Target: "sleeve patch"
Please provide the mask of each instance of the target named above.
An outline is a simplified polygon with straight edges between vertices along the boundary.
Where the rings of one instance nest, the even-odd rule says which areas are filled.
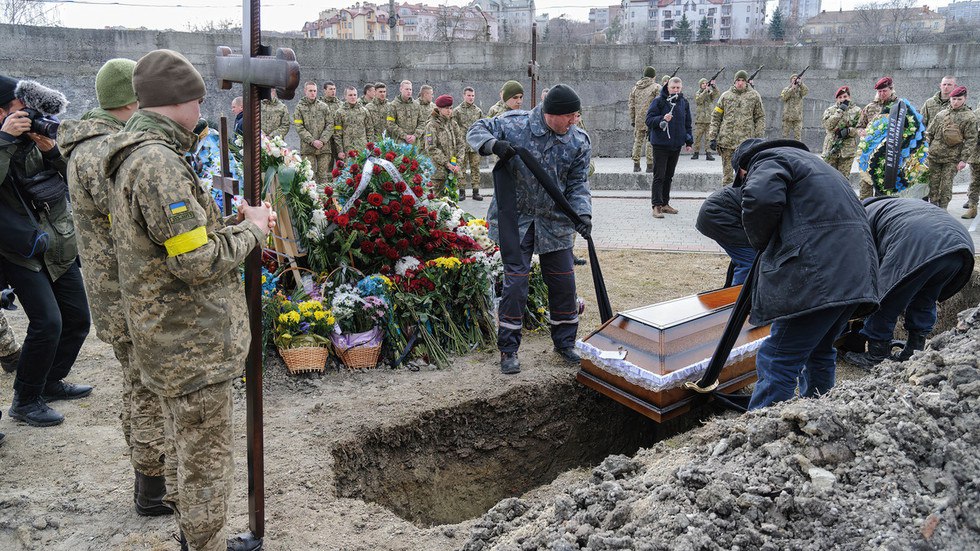
[[[189,210],[185,201],[181,201],[179,202],[171,203],[165,208],[168,220],[172,225],[183,221],[190,220],[194,218],[193,212]]]

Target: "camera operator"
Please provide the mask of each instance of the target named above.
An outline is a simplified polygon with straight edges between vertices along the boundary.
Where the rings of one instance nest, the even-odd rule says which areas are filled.
[[[34,426],[50,426],[60,424],[64,417],[47,405],[52,401],[81,398],[91,393],[92,387],[64,382],[89,331],[90,315],[78,262],[74,228],[67,200],[67,186],[64,182],[66,163],[52,137],[37,132],[41,128],[25,109],[28,105],[44,115],[54,115],[40,108],[53,103],[66,103],[60,93],[35,84],[28,90],[14,79],[0,75],[0,201],[0,215],[4,220],[0,241],[0,266],[10,285],[15,289],[30,322],[17,367],[13,403],[9,411],[10,417]],[[50,129],[53,121],[41,119]]]

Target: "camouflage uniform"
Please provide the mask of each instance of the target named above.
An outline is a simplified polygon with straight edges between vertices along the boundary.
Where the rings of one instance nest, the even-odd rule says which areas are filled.
[[[936,92],[936,94],[925,101],[920,111],[923,121],[923,123],[927,128],[930,121],[942,110],[949,108],[950,104],[949,98],[943,99],[940,92]]]
[[[897,101],[898,97],[893,93],[890,99],[880,103],[877,97],[862,109],[857,128],[866,130],[869,125],[881,116],[885,108],[890,108]],[[869,173],[865,171],[859,171],[860,183],[859,197],[861,200],[870,197],[874,194],[874,189],[873,182]]]
[[[124,436],[130,451],[131,463],[136,470],[148,476],[158,477],[164,475],[164,424],[160,398],[142,383],[139,369],[131,360],[132,342],[126,320],[119,310],[122,299],[120,291],[118,259],[110,232],[109,203],[109,182],[102,176],[102,162],[106,155],[106,137],[121,130],[124,124],[107,112],[98,108],[87,112],[80,121],[71,120],[63,122],[58,133],[59,146],[69,161],[67,179],[73,205],[73,215],[85,287],[90,300],[90,310],[98,338],[111,346],[122,368],[123,385],[121,419]]]
[[[368,110],[359,104],[352,105],[346,102],[336,113],[334,123],[334,135],[340,139],[340,149],[345,152],[352,150],[360,152],[364,149],[369,138],[369,127],[373,127]]]
[[[328,166],[327,175],[330,180],[330,173],[335,164],[338,159],[337,153],[343,149],[342,138],[340,134],[340,129],[336,128],[336,114],[346,102],[339,100],[336,96],[332,97],[320,96],[319,101],[326,106],[328,112],[331,116],[331,125],[332,137],[324,143],[328,157]]]
[[[708,140],[706,137],[710,129],[713,106],[721,94],[716,86],[709,86],[703,90],[699,90],[695,95],[695,103],[696,107],[695,111],[694,130],[694,150],[695,154],[699,153],[703,147],[708,151]]]
[[[492,118],[509,111],[513,109],[508,106],[501,100],[494,104],[487,112],[487,118]]]
[[[226,227],[215,204],[182,156],[195,143],[196,136],[165,116],[140,110],[129,120],[124,131],[109,138],[105,174],[114,179],[110,194],[111,232],[118,253],[121,290],[134,344],[133,351],[145,385],[162,397],[168,449],[166,456],[167,502],[173,506],[177,522],[192,550],[215,551],[227,549],[224,530],[233,469],[231,381],[242,373],[249,340],[246,306],[238,266],[264,237],[262,230],[249,221]]]
[[[260,123],[262,133],[269,137],[278,136],[285,138],[289,131],[291,125],[288,110],[285,104],[276,98],[260,101],[261,125]]]
[[[406,142],[406,135],[415,135],[417,139],[423,134],[428,115],[428,113],[423,113],[419,104],[411,98],[406,101],[400,96],[389,103],[386,115],[386,128],[389,135],[399,141]]]
[[[849,103],[845,110],[835,103],[826,109],[822,117],[822,124],[826,131],[822,155],[825,161],[839,171],[845,178],[849,178],[855,155],[858,141],[858,123],[862,110],[857,106]],[[843,128],[847,129],[847,135],[838,142],[838,138],[836,134],[838,130]],[[834,147],[835,142],[839,143]]]
[[[464,135],[459,125],[453,117],[445,117],[434,111],[425,127],[422,142],[422,152],[430,157],[435,167],[435,171],[431,180],[436,193],[441,196],[445,194],[445,183],[451,172],[446,168],[447,164],[459,164],[466,150]]]
[[[333,135],[333,116],[324,103],[303,97],[295,108],[293,122],[301,140],[300,154],[310,161],[315,174],[316,181],[320,183],[328,181],[332,167],[330,163],[329,145]],[[323,146],[318,150],[312,145],[315,140],[320,140]]]
[[[714,108],[708,138],[717,140],[718,150],[722,158],[723,185],[729,185],[734,179],[731,158],[735,150],[742,141],[749,138],[762,138],[765,134],[765,115],[760,95],[748,86],[742,91],[737,90],[734,85],[730,89],[722,94]]]
[[[933,118],[926,131],[929,148],[927,162],[929,169],[929,201],[946,210],[952,196],[953,179],[957,172],[957,163],[975,160],[977,141],[977,118],[968,106],[964,105],[958,109],[944,109]],[[959,128],[961,141],[955,144],[949,144],[944,134],[947,130]]]
[[[465,135],[468,130],[475,122],[483,117],[483,112],[477,105],[463,102],[454,108],[453,117],[461,130],[460,139],[465,145],[465,152],[461,164],[461,170],[459,174],[461,183],[460,188],[465,190],[465,172],[469,169],[470,175],[471,189],[475,192],[480,189],[480,156],[478,152],[472,149],[465,141]]]
[[[423,113],[427,112],[435,107],[432,101],[424,101],[419,98],[417,101],[423,111]]]
[[[386,119],[388,107],[388,101],[377,98],[366,106],[370,117],[369,120],[370,124],[368,128],[368,137],[369,141],[380,139],[382,135],[386,130]]]
[[[781,91],[780,100],[784,103],[782,117],[782,137],[798,140],[802,139],[803,117],[803,99],[808,93],[808,87],[800,81],[796,86],[791,85],[786,87]]]
[[[0,356],[5,357],[15,353],[21,348],[1,309],[0,312]]]
[[[973,156],[969,161],[971,170],[971,181],[968,192],[968,207],[976,208],[978,204],[978,199],[980,199],[980,137],[978,137],[978,143]],[[980,102],[974,110],[974,115],[978,117],[978,127],[980,127]]]
[[[639,163],[644,147],[646,151],[646,159],[647,167],[653,167],[653,151],[648,138],[648,132],[646,124],[646,113],[653,100],[660,94],[660,87],[652,77],[644,77],[636,82],[630,93],[628,103],[631,123],[634,131],[634,139],[632,151],[632,159],[635,165]]]

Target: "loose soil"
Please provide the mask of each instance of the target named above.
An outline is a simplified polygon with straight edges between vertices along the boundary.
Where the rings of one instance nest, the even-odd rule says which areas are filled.
[[[611,548],[623,527],[639,525],[644,509],[638,504],[612,522],[605,517],[589,531],[591,496],[579,502],[575,491],[590,492],[604,482],[620,484],[623,495],[650,502],[671,497],[653,485],[643,488],[628,481],[645,480],[646,466],[659,457],[657,468],[669,489],[671,466],[709,461],[690,450],[703,450],[748,419],[703,409],[684,421],[660,427],[573,382],[575,368],[562,364],[551,351],[550,340],[544,332],[526,336],[521,352],[523,372],[510,378],[499,375],[495,350],[474,351],[443,371],[424,365],[420,371],[380,369],[356,372],[333,369],[323,374],[289,376],[275,354],[268,356],[265,376],[266,550],[376,550],[537,549],[568,539],[551,525],[551,507],[561,500],[568,519],[580,519],[572,548],[601,532],[601,548]],[[111,348],[97,340],[92,332],[69,379],[97,386],[91,398],[55,405],[67,418],[62,426],[40,429],[17,424],[4,415],[0,428],[8,437],[0,452],[0,549],[87,550],[176,550],[171,518],[139,518],[132,509],[132,473],[118,421],[121,383]],[[602,265],[614,309],[622,310],[721,286],[727,263],[721,256],[603,250]],[[235,450],[238,467],[229,516],[229,533],[247,530],[244,385],[236,387]],[[599,325],[587,266],[576,269],[581,295],[590,303],[580,328],[580,337]],[[977,490],[938,465],[925,480],[940,492]],[[729,460],[731,470],[748,469],[735,454],[754,447],[729,438],[729,452],[717,455],[713,464]],[[756,495],[777,501],[790,474],[781,473]],[[0,373],[0,405],[9,407],[13,376]],[[792,425],[774,413],[772,435],[765,443],[777,442]],[[937,534],[952,539],[954,518],[941,511]],[[7,316],[18,335],[24,335],[26,320],[20,310]],[[797,451],[813,463],[832,470],[833,465],[804,447]],[[712,503],[712,493],[678,509],[695,517],[700,503]],[[710,413],[727,422],[689,431]],[[863,377],[863,373],[843,365],[838,378],[845,380]],[[976,424],[976,399],[956,405],[956,412],[971,410]],[[781,508],[788,520],[814,511]],[[690,476],[712,488],[717,484],[707,474]],[[787,528],[759,533],[776,542]],[[953,512],[963,500],[953,501],[946,508]],[[902,462],[900,470],[921,474]],[[939,425],[963,423],[950,418]],[[878,495],[890,497],[891,485]],[[640,537],[635,530],[621,537]],[[717,533],[703,526],[701,534]]]

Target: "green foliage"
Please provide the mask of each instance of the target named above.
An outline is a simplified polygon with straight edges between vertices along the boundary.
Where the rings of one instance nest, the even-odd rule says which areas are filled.
[[[778,5],[775,11],[774,10],[773,16],[768,29],[769,38],[775,41],[782,41],[785,37],[785,23],[783,20],[783,15]]]
[[[692,38],[693,32],[692,26],[685,13],[675,29],[675,36],[678,42],[678,43],[685,44],[690,43]]]
[[[708,23],[706,18],[702,17],[698,26],[697,31],[697,36],[696,41],[699,43],[705,43],[710,41],[712,37],[712,30]]]

